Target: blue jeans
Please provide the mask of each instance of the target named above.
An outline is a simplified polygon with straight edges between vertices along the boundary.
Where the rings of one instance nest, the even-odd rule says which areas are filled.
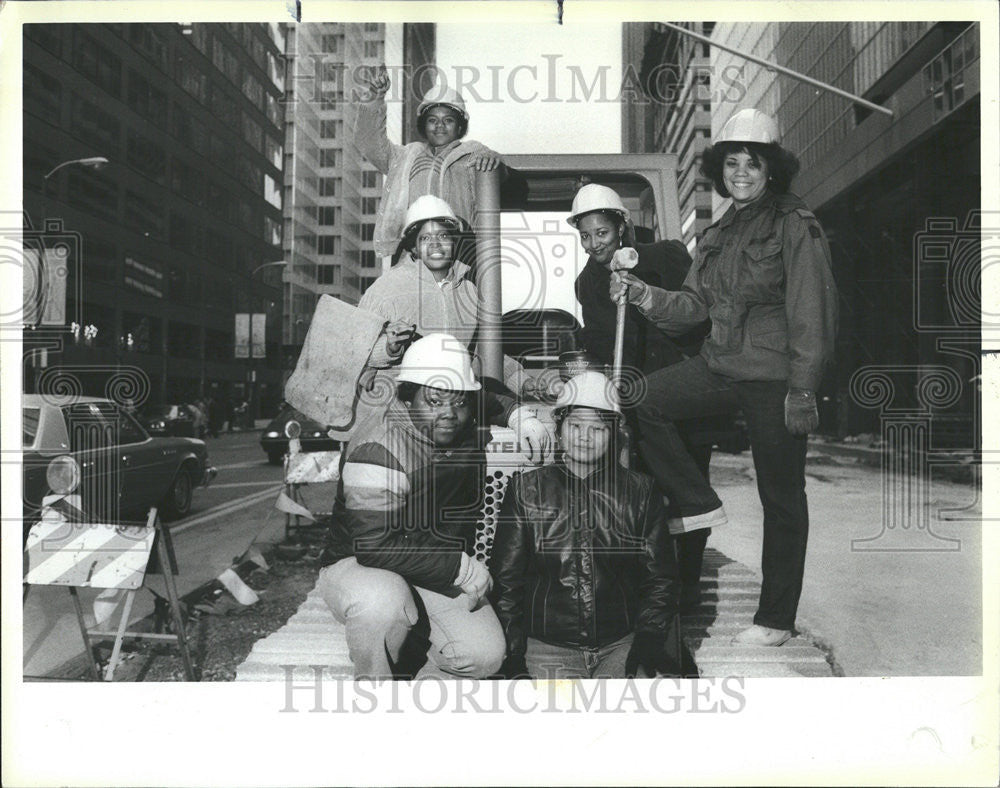
[[[633,639],[631,632],[623,638],[608,645],[592,649],[588,648],[560,646],[528,637],[525,659],[529,674],[535,679],[554,679],[625,678],[625,664]]]
[[[759,494],[763,508],[762,591],[754,623],[778,629],[793,629],[801,590],[809,525],[805,488],[806,438],[790,435],[784,424],[784,400],[788,390],[787,381],[736,381],[711,373],[703,357],[696,356],[649,375],[646,399],[637,408],[641,428],[640,449],[648,469],[666,491],[681,516],[703,514],[719,507],[721,502],[684,445],[673,422],[678,420],[725,413],[741,407],[748,429]]]

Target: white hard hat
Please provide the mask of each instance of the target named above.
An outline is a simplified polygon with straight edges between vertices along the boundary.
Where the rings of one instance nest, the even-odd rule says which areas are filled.
[[[482,387],[473,374],[469,352],[454,336],[444,333],[431,333],[414,342],[404,354],[399,367],[398,381],[405,381],[433,388],[452,391],[476,391]]]
[[[579,219],[582,215],[595,211],[609,211],[617,213],[625,220],[629,219],[630,215],[617,192],[610,188],[599,184],[587,184],[577,192],[572,203],[571,214],[567,222],[576,228]]]
[[[452,108],[468,121],[469,117],[465,107],[465,103],[462,97],[456,90],[439,85],[435,85],[427,91],[418,107],[417,116],[419,117],[426,111],[435,106],[442,105]]]
[[[438,197],[431,195],[423,195],[415,200],[408,208],[405,216],[403,237],[415,226],[431,220],[444,224],[452,225],[457,231],[463,225],[448,203]]]
[[[554,407],[555,411],[564,410],[574,406],[587,407],[616,413],[620,413],[619,397],[615,384],[599,371],[587,370],[572,377],[567,381],[558,395]]]
[[[736,112],[725,123],[719,135],[713,142],[749,142],[765,144],[774,144],[779,143],[780,137],[778,125],[775,119],[759,110],[747,108]]]

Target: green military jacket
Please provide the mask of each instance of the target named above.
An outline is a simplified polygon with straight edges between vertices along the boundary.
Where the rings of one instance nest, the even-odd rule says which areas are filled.
[[[638,305],[647,318],[668,334],[678,335],[710,317],[713,327],[701,350],[711,371],[735,380],[787,380],[789,387],[815,391],[819,386],[825,365],[832,359],[838,318],[838,297],[832,273],[829,246],[816,217],[795,194],[776,195],[768,192],[758,201],[738,211],[733,206],[704,232],[693,264],[680,291],[667,291],[651,286],[643,303]]]

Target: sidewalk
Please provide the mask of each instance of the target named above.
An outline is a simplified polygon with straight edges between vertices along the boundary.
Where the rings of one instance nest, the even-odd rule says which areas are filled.
[[[982,670],[982,518],[977,491],[974,486],[934,480],[922,485],[915,477],[883,477],[881,470],[859,462],[859,453],[817,443],[811,444],[806,468],[811,528],[798,625],[827,646],[838,669],[847,676],[979,675]],[[750,453],[717,456],[713,458],[712,481],[729,515],[729,524],[713,531],[708,545],[759,573],[762,515]],[[860,458],[880,464],[880,453],[875,449]]]

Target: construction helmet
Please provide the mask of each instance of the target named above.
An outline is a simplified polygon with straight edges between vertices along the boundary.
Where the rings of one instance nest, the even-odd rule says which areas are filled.
[[[624,220],[628,221],[630,217],[629,211],[624,205],[619,195],[611,188],[598,184],[588,184],[579,189],[574,198],[571,209],[571,214],[566,221],[576,228],[579,219],[585,214],[596,211],[609,211],[619,214]]]
[[[431,333],[414,342],[404,354],[399,366],[398,382],[409,382],[433,388],[452,391],[476,391],[482,387],[473,374],[469,352],[454,336],[444,333]]]
[[[747,108],[736,112],[725,123],[719,135],[713,142],[749,142],[765,144],[776,144],[780,142],[780,136],[776,120],[770,116],[758,110]]]
[[[433,195],[425,195],[416,199],[408,208],[405,216],[403,233],[401,237],[405,237],[414,227],[422,224],[427,221],[432,220],[451,226],[456,230],[461,229],[462,223],[447,202]]]
[[[426,111],[435,106],[441,105],[449,107],[459,113],[464,120],[468,121],[469,117],[465,107],[465,103],[461,95],[453,89],[439,85],[434,86],[427,91],[418,107],[417,114],[418,119]]]
[[[558,395],[554,407],[554,413],[558,414],[576,406],[587,407],[620,414],[620,408],[618,392],[615,384],[600,372],[587,370],[572,377],[567,381]]]

